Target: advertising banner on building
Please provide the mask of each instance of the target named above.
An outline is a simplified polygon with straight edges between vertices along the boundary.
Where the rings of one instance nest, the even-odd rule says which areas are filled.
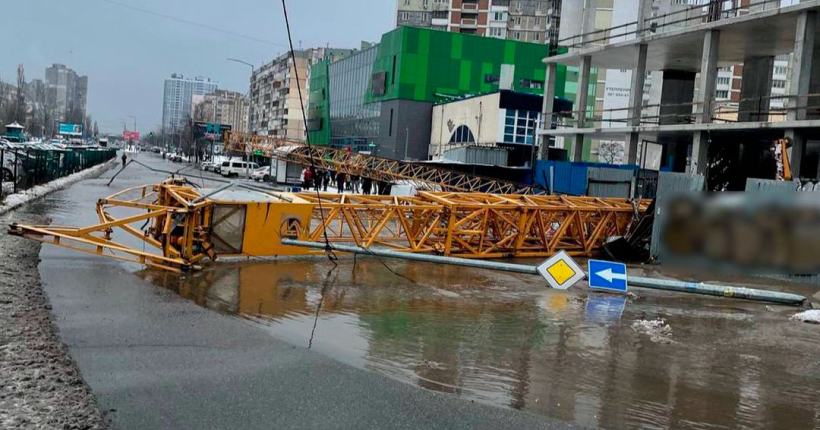
[[[127,141],[139,141],[140,139],[140,133],[135,131],[124,131],[123,134],[123,139]]]
[[[233,129],[231,125],[218,124],[203,122],[194,122],[194,139],[204,139],[217,142],[223,142],[226,138],[227,133]]]
[[[605,73],[605,80],[604,87],[602,120],[601,127],[606,128],[628,126],[627,120],[629,116],[631,82],[632,78],[632,71],[624,69],[607,69]],[[638,4],[637,0],[614,0],[611,25],[615,28],[636,21]],[[618,140],[601,140],[599,148],[599,161],[614,164],[622,164],[625,160],[625,142]],[[608,42],[615,43],[634,38],[634,34],[614,37]],[[625,29],[613,32],[617,35],[625,33],[629,30],[634,30],[634,27],[625,27]]]
[[[62,135],[81,136],[83,133],[83,124],[59,123],[59,134]]]

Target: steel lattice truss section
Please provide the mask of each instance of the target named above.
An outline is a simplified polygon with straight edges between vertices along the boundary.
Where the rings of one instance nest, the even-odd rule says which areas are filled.
[[[11,225],[10,233],[42,242],[92,254],[174,271],[198,269],[204,260],[214,261],[220,257],[268,257],[314,253],[280,244],[283,237],[323,243],[326,232],[330,241],[352,243],[365,248],[384,247],[404,252],[425,253],[465,258],[544,257],[562,250],[577,256],[592,256],[599,252],[607,237],[625,235],[634,219],[646,210],[647,203],[622,199],[469,193],[421,192],[415,197],[373,196],[302,193],[276,193],[266,190],[245,190],[241,200],[220,200],[219,194],[228,188],[203,192],[185,185],[185,180],[177,178],[160,184],[131,188],[99,201],[97,205],[98,224],[86,227],[40,226]],[[228,232],[244,239],[229,249],[214,244],[227,242],[220,228],[224,220],[236,211],[243,213]]]
[[[394,197],[372,196],[297,194],[302,199],[316,203],[311,225],[298,234],[302,240],[323,241],[325,230],[330,240],[337,242],[350,242],[362,247],[384,246],[399,251],[435,254],[465,258],[548,257],[561,250],[575,256],[591,256],[598,252],[608,237],[624,235],[635,216],[646,210],[647,202],[638,203],[623,199],[603,199],[599,198],[480,194],[476,193],[436,193],[422,192],[416,197]],[[321,198],[321,213],[318,204]]]
[[[123,190],[107,198],[99,200],[96,207],[99,223],[89,227],[32,226],[12,224],[8,233],[48,244],[59,246],[81,252],[177,272],[195,269],[203,259],[215,260],[216,256],[210,243],[209,226],[213,205],[206,200],[196,201],[199,195],[194,189],[184,185],[184,179],[170,179],[161,184],[141,186]],[[130,246],[122,241],[129,236],[137,238],[140,247]],[[120,241],[113,239],[116,232]]]
[[[308,147],[304,144],[271,137],[231,132],[225,150],[249,154],[259,153],[304,166],[314,165],[323,170],[341,171],[347,174],[367,177],[374,180],[394,183],[403,181],[412,184],[418,189],[433,191],[464,192],[478,192],[494,194],[539,194],[543,191],[517,183],[461,173],[423,165],[410,164],[390,159],[363,154],[356,154],[323,146]]]

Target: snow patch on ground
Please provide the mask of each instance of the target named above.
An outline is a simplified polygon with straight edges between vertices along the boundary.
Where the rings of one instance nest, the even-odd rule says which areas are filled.
[[[29,202],[45,196],[82,180],[100,175],[104,172],[117,164],[117,159],[113,160],[65,177],[57,179],[46,184],[34,187],[16,194],[7,195],[0,205],[0,215],[5,214]]]
[[[820,310],[809,310],[793,315],[790,319],[794,321],[798,321],[806,323],[816,324],[820,324]]]
[[[638,333],[650,336],[650,341],[657,343],[670,344],[675,342],[672,338],[672,327],[664,320],[659,318],[654,320],[637,320],[631,325],[632,329]]]

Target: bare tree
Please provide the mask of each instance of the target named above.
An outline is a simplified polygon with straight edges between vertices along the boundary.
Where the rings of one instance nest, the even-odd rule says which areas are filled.
[[[608,164],[618,164],[623,161],[624,152],[624,147],[623,143],[615,141],[604,141],[600,142],[598,151],[599,161]]]
[[[71,105],[66,112],[65,122],[73,124],[84,124],[84,118],[82,110],[77,106]]]
[[[6,119],[4,108],[6,104],[7,92],[7,85],[0,78],[0,120],[5,123]]]
[[[14,100],[12,116],[11,120],[16,121],[25,126],[28,124],[27,111],[25,93],[25,88],[26,84],[25,79],[25,73],[23,64],[19,64],[17,68],[17,86]]]

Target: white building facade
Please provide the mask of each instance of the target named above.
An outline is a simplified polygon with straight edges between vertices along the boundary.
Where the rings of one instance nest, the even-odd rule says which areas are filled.
[[[169,133],[177,133],[183,129],[187,121],[192,118],[193,101],[195,96],[203,96],[214,93],[218,88],[218,83],[208,78],[201,77],[187,78],[180,74],[173,74],[170,78],[165,80],[164,86],[163,107],[163,119],[162,123],[164,132]]]

